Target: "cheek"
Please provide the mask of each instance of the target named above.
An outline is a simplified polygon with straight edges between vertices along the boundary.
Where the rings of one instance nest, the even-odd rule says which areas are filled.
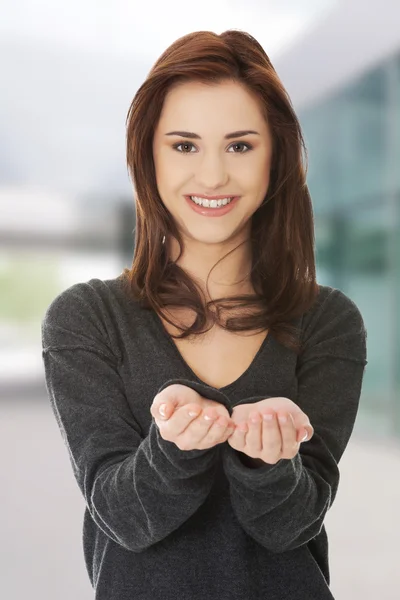
[[[256,154],[247,162],[243,164],[241,168],[237,170],[237,174],[245,181],[247,181],[249,187],[258,188],[262,185],[267,185],[269,181],[270,165],[270,161],[268,156],[264,151]]]
[[[260,162],[258,169],[258,175],[257,180],[260,197],[264,198],[269,186],[270,180],[270,162],[267,158],[262,162]]]
[[[173,155],[166,155],[165,153],[161,153],[155,161],[155,167],[157,180],[164,188],[172,191],[178,188],[182,184],[182,180],[184,180],[187,169],[184,164],[182,166],[182,161],[177,160]]]
[[[248,169],[242,173],[241,184],[242,189],[248,194],[261,202],[264,198],[269,185],[270,177],[269,166],[261,163],[255,167]]]

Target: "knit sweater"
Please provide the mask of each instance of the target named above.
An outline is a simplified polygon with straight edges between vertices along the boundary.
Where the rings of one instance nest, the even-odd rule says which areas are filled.
[[[328,542],[324,519],[336,496],[339,482],[339,462],[349,441],[357,415],[366,360],[366,331],[360,311],[352,300],[336,288],[319,285],[320,293],[312,308],[295,321],[306,344],[300,357],[282,345],[269,332],[248,369],[230,384],[218,389],[203,382],[185,361],[155,311],[143,308],[124,291],[120,277],[104,280],[96,278],[70,286],[52,301],[42,320],[42,353],[48,396],[64,442],[77,483],[85,501],[83,521],[83,552],[88,575],[97,600],[326,600],[334,598],[330,589]],[[149,409],[157,393],[173,383],[180,383],[225,406],[231,416],[234,407],[272,397],[287,397],[297,404],[308,417],[315,431],[311,440],[303,443],[295,457],[250,469],[241,458],[245,455],[224,442],[206,450],[183,450],[163,438]]]

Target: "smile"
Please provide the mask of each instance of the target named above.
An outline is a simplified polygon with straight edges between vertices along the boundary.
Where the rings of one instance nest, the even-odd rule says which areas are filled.
[[[191,209],[196,213],[205,217],[222,217],[234,210],[234,207],[239,203],[240,196],[212,198],[203,198],[196,196],[186,195],[185,199]]]
[[[235,196],[216,199],[211,199],[203,198],[196,196],[189,196],[190,199],[195,203],[204,207],[214,208],[218,208],[224,206],[228,204],[236,197]]]

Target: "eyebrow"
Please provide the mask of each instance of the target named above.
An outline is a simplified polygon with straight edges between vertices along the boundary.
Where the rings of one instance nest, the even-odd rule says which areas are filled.
[[[261,135],[257,131],[251,130],[240,130],[233,132],[229,133],[224,136],[224,139],[230,139],[245,136],[251,134]],[[174,135],[189,138],[198,139],[202,139],[199,135],[195,133],[186,131],[173,131],[165,134],[165,135],[170,136]]]

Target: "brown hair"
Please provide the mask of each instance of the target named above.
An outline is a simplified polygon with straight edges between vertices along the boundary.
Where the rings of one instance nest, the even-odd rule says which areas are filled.
[[[299,123],[287,93],[263,48],[250,34],[236,30],[229,30],[219,35],[208,31],[194,32],[179,38],[160,56],[134,97],[127,114],[127,163],[130,175],[133,179],[136,196],[136,220],[134,258],[130,269],[125,268],[121,276],[130,294],[145,308],[153,309],[183,332],[176,340],[209,331],[205,327],[210,320],[231,331],[269,330],[279,342],[299,354],[301,347],[293,321],[311,308],[319,292],[315,271],[313,211],[309,192],[305,181],[307,169],[303,164],[303,150],[307,159],[307,152]],[[271,129],[273,145],[269,187],[263,202],[252,216],[251,233],[252,266],[251,281],[256,294],[222,298],[206,302],[203,293],[185,271],[168,257],[168,245],[162,242],[163,235],[172,234],[179,243],[181,257],[183,245],[181,237],[173,219],[163,204],[157,188],[152,149],[153,138],[165,98],[171,87],[190,80],[213,85],[225,81],[234,81],[243,85],[259,99],[260,106]],[[188,329],[172,322],[161,310],[165,306],[186,307],[195,311],[197,318]],[[228,318],[224,324],[220,319],[220,308],[229,309],[230,305],[246,309],[241,316]],[[258,312],[248,309],[257,306]],[[209,309],[215,305],[215,312]]]

